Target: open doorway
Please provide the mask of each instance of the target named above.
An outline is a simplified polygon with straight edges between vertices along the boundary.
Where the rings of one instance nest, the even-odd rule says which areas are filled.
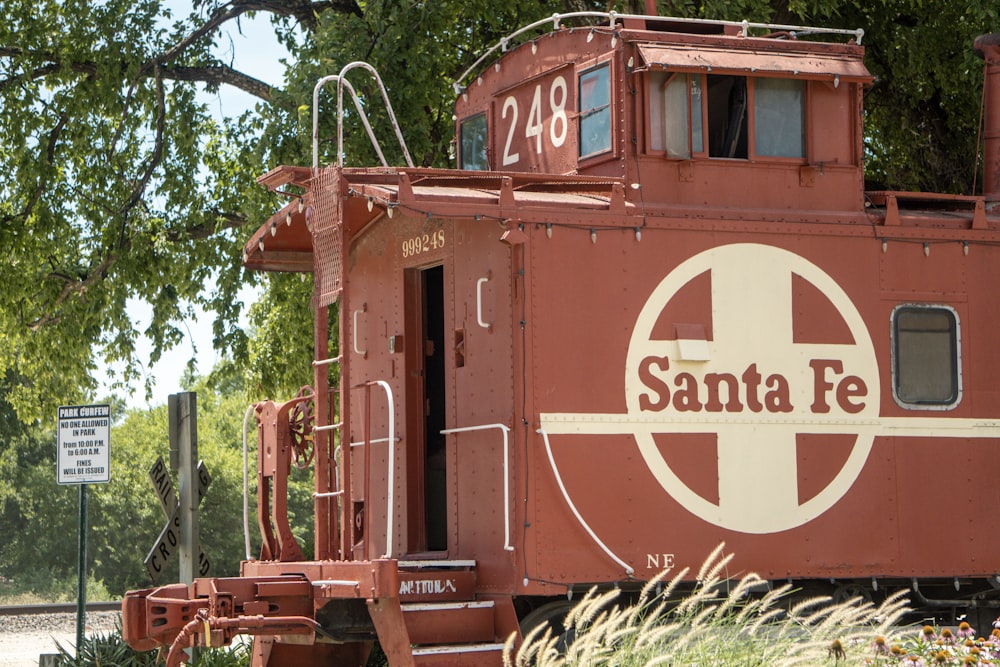
[[[407,270],[406,322],[408,385],[407,402],[409,442],[407,454],[409,487],[408,499],[410,552],[440,552],[448,549],[446,437],[440,433],[446,426],[445,312],[444,266]]]

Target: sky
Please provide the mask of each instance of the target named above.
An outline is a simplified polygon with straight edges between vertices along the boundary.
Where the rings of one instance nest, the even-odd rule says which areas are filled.
[[[208,374],[220,357],[212,344],[212,322],[215,317],[196,307],[195,317],[177,324],[185,334],[185,340],[162,356],[157,364],[141,369],[142,380],[132,383],[129,389],[114,390],[115,394],[124,399],[129,408],[152,407],[165,404],[169,395],[182,391],[181,378],[190,358],[195,357],[198,374]],[[216,55],[232,67],[273,85],[283,85],[284,66],[279,60],[288,56],[287,51],[276,41],[268,14],[259,12],[255,18],[240,17],[239,21],[230,21],[222,27]],[[209,111],[221,116],[234,117],[255,106],[257,99],[232,87],[222,86],[217,94],[200,93]],[[138,332],[147,329],[151,316],[151,309],[147,304],[136,301],[130,304],[130,314]],[[164,4],[170,7],[175,17],[187,16],[191,10],[190,2],[182,0],[167,0]],[[151,350],[151,342],[142,335],[136,345],[138,358],[146,364]],[[98,396],[108,394],[110,382],[106,365],[100,364],[98,375],[100,386]],[[253,289],[246,288],[240,293],[244,304],[244,326],[246,309],[257,296]],[[152,398],[147,402],[144,385],[146,376],[154,377]]]

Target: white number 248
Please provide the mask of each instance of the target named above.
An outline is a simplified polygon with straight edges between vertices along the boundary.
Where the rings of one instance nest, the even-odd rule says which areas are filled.
[[[562,76],[558,76],[553,79],[548,92],[549,107],[551,111],[548,136],[553,146],[557,148],[562,146],[565,141],[568,130],[568,120],[565,108],[568,96],[566,79]],[[536,84],[524,131],[525,139],[535,138],[535,150],[539,155],[542,151],[542,141],[544,126],[542,111],[542,84]],[[519,113],[518,104],[514,96],[507,96],[504,101],[501,116],[505,120],[511,116],[504,149],[502,163],[505,167],[520,161],[520,152],[511,152],[511,148],[517,129]]]

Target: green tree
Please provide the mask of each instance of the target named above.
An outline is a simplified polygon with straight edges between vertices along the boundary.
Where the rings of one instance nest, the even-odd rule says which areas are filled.
[[[280,203],[253,182],[256,176],[279,164],[308,164],[311,160],[310,110],[314,81],[357,59],[371,62],[382,74],[416,164],[446,166],[453,132],[451,82],[488,47],[519,26],[559,11],[614,8],[641,12],[644,2],[597,0],[232,0],[193,0],[191,13],[174,17],[161,0],[88,2],[84,0],[9,0],[0,27],[0,169],[0,245],[8,259],[0,267],[0,372],[12,371],[20,380],[8,397],[24,420],[48,414],[57,401],[71,402],[92,392],[96,357],[124,368],[125,381],[184,337],[176,322],[194,302],[216,313],[214,344],[254,371],[260,392],[291,392],[304,380],[281,365],[303,355],[310,344],[308,283],[268,279],[269,289],[254,318],[258,340],[252,348],[237,324],[237,289],[249,278],[239,265],[243,241]],[[863,27],[869,66],[878,79],[866,99],[868,179],[881,187],[964,192],[972,191],[982,70],[970,47],[975,35],[1000,28],[993,0],[946,4],[907,0],[660,0],[660,14]],[[231,67],[218,55],[219,29],[251,13],[267,14],[291,55],[285,86],[279,90]],[[220,123],[196,93],[233,85],[261,100],[254,112]],[[402,163],[373,83],[362,73],[352,76],[392,163]],[[127,315],[129,298],[152,304],[152,359],[136,358],[137,329]],[[375,164],[375,154],[349,112],[345,157],[351,166]],[[331,91],[322,95],[322,162],[336,159]]]
[[[0,575],[31,584],[39,593],[72,592],[77,573],[78,487],[55,484],[55,424],[26,426],[17,421],[9,403],[0,399],[0,480],[0,513],[7,535],[0,547]],[[117,417],[111,433],[111,481],[88,486],[88,572],[113,595],[151,584],[142,562],[166,521],[147,474],[159,456],[169,461],[167,407],[125,410],[119,405],[113,409]],[[200,508],[200,528],[203,550],[212,562],[212,576],[237,576],[240,562],[244,559],[242,430],[247,404],[243,378],[229,361],[221,363],[209,378],[193,378],[188,390],[198,393],[198,451],[213,479]],[[312,480],[308,473],[293,468],[289,505],[293,533],[307,555],[313,549]],[[259,554],[260,539],[256,521],[256,434],[252,417],[248,425],[251,555]],[[161,584],[178,580],[177,557],[173,558],[160,578]],[[172,482],[177,489],[176,473],[172,473]]]

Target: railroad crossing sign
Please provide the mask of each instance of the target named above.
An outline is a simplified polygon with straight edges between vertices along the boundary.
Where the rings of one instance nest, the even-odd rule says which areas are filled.
[[[178,551],[181,539],[181,522],[180,505],[176,497],[167,467],[164,463],[162,457],[158,457],[156,462],[149,471],[149,477],[167,521],[159,536],[143,562],[154,584],[158,581],[159,577],[170,558]],[[199,505],[212,479],[203,461],[199,461],[197,469],[198,495]],[[210,561],[201,549],[198,560],[198,570],[200,575],[205,576],[211,567]]]

